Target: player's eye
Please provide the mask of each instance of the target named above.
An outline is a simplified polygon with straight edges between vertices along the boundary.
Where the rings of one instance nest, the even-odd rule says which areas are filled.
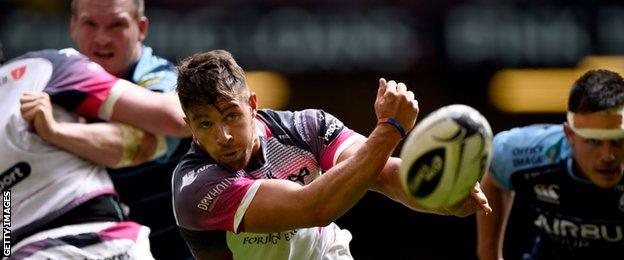
[[[96,27],[97,25],[94,21],[90,20],[85,20],[81,23],[85,26],[90,27]]]
[[[613,145],[619,147],[624,147],[624,138],[618,138],[620,139],[616,139],[612,140]]]
[[[126,23],[122,21],[118,21],[114,22],[112,25],[111,23],[111,28],[122,28],[126,26]]]
[[[198,126],[199,126],[199,128],[205,129],[209,128],[214,124],[210,121],[203,121],[201,122],[200,122]]]
[[[602,140],[594,139],[587,139],[586,141],[589,145],[598,146],[602,144]]]
[[[234,113],[231,113],[226,116],[226,120],[230,121],[234,121],[238,119],[240,116],[238,114]]]

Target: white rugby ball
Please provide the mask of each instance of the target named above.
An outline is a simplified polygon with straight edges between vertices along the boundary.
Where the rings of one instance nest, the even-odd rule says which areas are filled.
[[[481,178],[489,165],[491,159],[492,139],[492,130],[486,118],[473,108],[465,105],[456,104],[443,107],[433,112],[419,122],[411,132],[403,144],[400,156],[402,160],[400,167],[401,182],[405,192],[413,197],[417,202],[426,207],[435,209],[452,205],[458,202],[468,195],[470,191]]]

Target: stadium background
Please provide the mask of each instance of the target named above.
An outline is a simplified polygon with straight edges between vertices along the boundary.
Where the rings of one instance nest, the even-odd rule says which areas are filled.
[[[283,84],[280,93],[273,93],[269,86],[259,98],[284,97],[276,106],[286,109],[321,108],[341,118],[347,125],[361,133],[368,134],[375,124],[373,105],[378,77],[404,81],[417,95],[421,109],[421,118],[440,106],[457,103],[473,106],[488,118],[495,132],[519,125],[534,123],[559,123],[565,119],[562,111],[546,110],[515,113],[497,106],[490,88],[492,76],[502,69],[546,69],[573,70],[585,56],[597,55],[615,58],[615,70],[624,66],[618,55],[624,54],[624,5],[618,1],[558,1],[518,0],[514,1],[392,0],[385,1],[327,0],[310,1],[264,0],[204,1],[192,0],[146,0],[146,14],[151,22],[146,43],[154,48],[157,55],[176,61],[199,51],[221,48],[229,50],[246,71],[270,71]],[[351,210],[336,222],[353,233],[352,252],[356,259],[475,259],[475,217],[462,218],[444,217],[413,212],[374,193],[369,193]],[[0,0],[0,36],[6,57],[11,58],[30,50],[72,46],[68,31],[69,0]],[[559,77],[546,73],[545,80],[556,80],[558,84],[569,86],[571,77]],[[526,87],[528,83],[502,81],[502,85]],[[534,99],[543,97],[543,93],[538,91]]]

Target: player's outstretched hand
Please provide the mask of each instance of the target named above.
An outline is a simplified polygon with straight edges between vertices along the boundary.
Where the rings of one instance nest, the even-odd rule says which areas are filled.
[[[468,196],[461,201],[456,204],[452,206],[437,210],[435,213],[446,215],[451,215],[461,217],[465,217],[475,213],[480,212],[483,214],[488,215],[492,212],[492,208],[490,206],[487,198],[481,189],[479,182],[477,182],[471,191],[469,196]]]

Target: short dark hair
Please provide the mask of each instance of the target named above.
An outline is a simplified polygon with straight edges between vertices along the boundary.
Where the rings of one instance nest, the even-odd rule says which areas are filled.
[[[144,16],[144,12],[145,8],[144,0],[133,0],[134,6],[135,7],[134,12],[131,13],[134,17],[137,20],[142,17]],[[71,11],[72,17],[76,17],[77,13],[78,3],[81,0],[72,0],[71,5]]]
[[[624,80],[618,73],[607,70],[590,70],[575,81],[570,92],[568,103],[568,111],[576,113],[583,113],[596,112],[614,108],[618,108],[624,106]]]
[[[233,100],[237,98],[243,98],[243,100],[249,97],[249,91],[243,69],[238,65],[231,54],[224,50],[214,50],[209,52],[197,53],[181,61],[177,67],[178,71],[177,90],[182,107],[184,111],[203,105],[214,105],[221,98],[228,100]]]

